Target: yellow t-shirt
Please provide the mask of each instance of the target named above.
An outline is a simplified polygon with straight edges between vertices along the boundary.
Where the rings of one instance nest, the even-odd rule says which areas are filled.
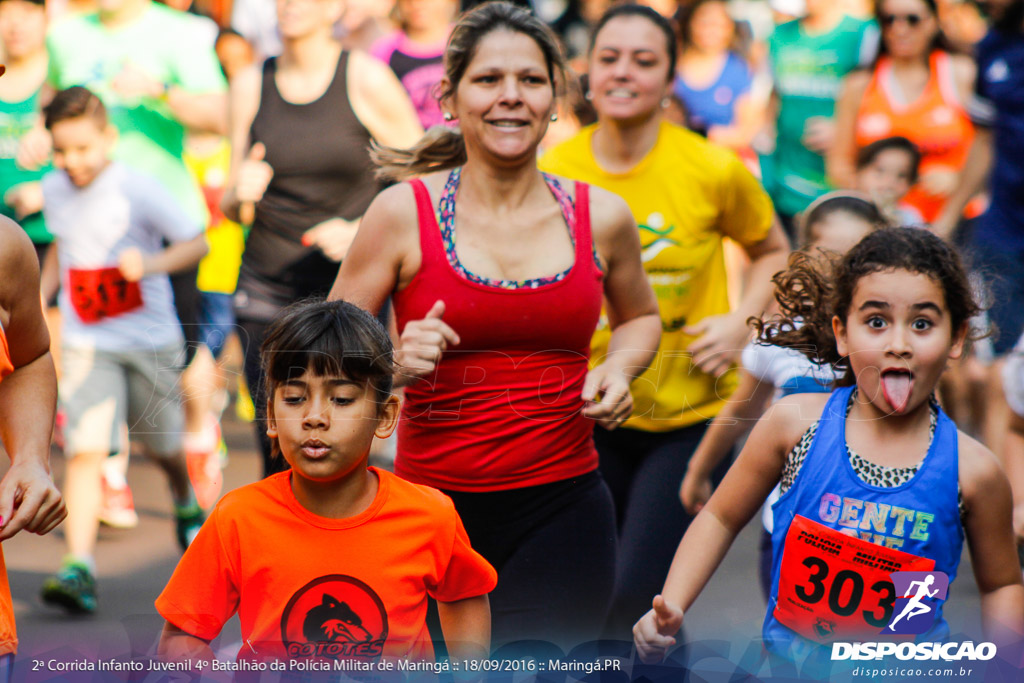
[[[598,166],[592,151],[593,125],[544,154],[539,166],[547,172],[590,183],[624,197],[639,226],[644,267],[658,300],[663,330],[661,346],[649,369],[633,383],[634,415],[624,424],[635,429],[658,432],[689,426],[716,416],[735,387],[735,372],[719,380],[693,367],[687,347],[695,339],[680,330],[709,316],[726,313],[729,307],[722,238],[727,236],[744,246],[763,241],[770,229],[773,215],[771,200],[736,155],[679,126],[663,122],[654,149],[628,173],[608,173]],[[611,332],[603,315],[592,342],[591,363],[597,365],[605,356]]]
[[[214,293],[231,294],[235,292],[245,240],[243,229],[238,223],[228,220],[221,211],[219,206],[230,164],[230,145],[224,137],[217,146],[209,151],[200,152],[186,148],[183,157],[186,166],[195,179],[201,189],[210,214],[210,222],[206,232],[210,252],[200,261],[197,283],[199,291]]]

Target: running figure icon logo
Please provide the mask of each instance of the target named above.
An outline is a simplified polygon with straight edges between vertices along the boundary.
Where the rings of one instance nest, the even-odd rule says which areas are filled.
[[[938,571],[926,572],[895,572],[891,574],[897,597],[893,612],[894,618],[882,632],[889,634],[923,634],[935,623],[937,605],[946,598],[949,581],[947,574]]]

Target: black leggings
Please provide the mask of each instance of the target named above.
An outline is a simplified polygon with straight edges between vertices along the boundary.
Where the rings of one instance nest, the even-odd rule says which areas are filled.
[[[475,550],[482,554],[498,571],[498,587],[489,595],[492,618],[492,646],[496,648],[517,641],[535,640],[553,644],[568,652],[573,646],[599,638],[614,580],[615,534],[611,495],[597,471],[573,479],[507,491],[476,493],[445,491],[453,500]]]
[[[614,498],[619,538],[615,591],[604,634],[609,639],[632,641],[631,628],[650,609],[653,597],[661,591],[678,544],[693,518],[685,512],[679,499],[679,489],[690,458],[707,428],[705,423],[662,433],[620,428],[610,432],[600,428],[595,429],[595,441],[600,457],[600,469]],[[726,460],[713,477],[717,482],[730,464]]]

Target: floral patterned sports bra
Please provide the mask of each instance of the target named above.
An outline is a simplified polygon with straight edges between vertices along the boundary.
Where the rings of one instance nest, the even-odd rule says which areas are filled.
[[[474,274],[462,265],[457,256],[455,244],[455,198],[461,178],[461,168],[455,168],[450,174],[444,188],[438,207],[438,222],[447,259],[454,270],[468,281],[487,286],[505,289],[535,288],[561,281],[571,272],[573,266],[556,275],[519,281],[487,278]],[[573,200],[552,175],[541,173],[550,191],[560,206],[573,245],[575,249],[575,208]],[[595,248],[593,261],[602,270]]]

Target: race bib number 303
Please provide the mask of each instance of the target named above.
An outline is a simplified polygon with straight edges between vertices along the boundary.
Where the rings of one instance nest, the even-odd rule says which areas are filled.
[[[142,307],[143,303],[139,283],[127,281],[116,266],[98,269],[69,269],[69,296],[72,306],[83,323],[94,324],[108,318],[123,314]]]
[[[777,603],[774,613],[776,619],[802,636],[815,641],[853,640],[863,636],[877,636],[891,619],[897,597],[890,573],[900,571],[930,571],[934,569],[934,560],[878,545],[839,532],[797,514],[787,532],[780,572]]]

